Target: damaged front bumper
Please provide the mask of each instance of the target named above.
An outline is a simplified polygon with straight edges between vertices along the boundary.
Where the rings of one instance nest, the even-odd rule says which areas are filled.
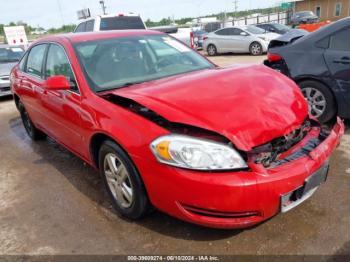
[[[159,209],[171,215],[190,222],[210,227],[221,228],[245,228],[259,223],[281,212],[286,211],[298,205],[312,195],[324,180],[324,173],[318,170],[328,170],[328,161],[332,153],[339,144],[344,131],[344,124],[339,118],[337,122],[317,146],[296,158],[271,167],[266,167],[260,163],[248,160],[249,170],[236,172],[219,172],[207,173],[176,168],[154,162],[141,157],[135,157],[135,161],[141,172],[152,204]],[[318,138],[321,134],[314,129],[298,143],[289,150],[280,155],[279,160],[286,158],[308,145],[309,140]],[[292,194],[303,186],[305,190],[298,190],[299,195]],[[319,177],[313,178],[318,172],[323,174]]]

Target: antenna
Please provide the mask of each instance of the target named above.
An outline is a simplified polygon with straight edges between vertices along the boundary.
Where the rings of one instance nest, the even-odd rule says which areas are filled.
[[[105,1],[104,0],[100,0],[99,2],[101,6],[103,15],[106,15],[107,14],[106,11]]]

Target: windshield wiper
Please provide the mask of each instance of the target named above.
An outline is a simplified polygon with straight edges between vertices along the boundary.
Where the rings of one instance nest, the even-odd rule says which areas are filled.
[[[139,84],[146,82],[148,81],[139,81],[137,82],[128,82],[124,83],[121,85],[115,87],[103,89],[97,91],[95,91],[99,93],[102,92],[118,89],[127,87]]]

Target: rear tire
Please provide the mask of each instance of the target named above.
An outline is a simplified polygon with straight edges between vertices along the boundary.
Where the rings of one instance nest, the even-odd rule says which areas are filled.
[[[99,169],[108,193],[112,201],[112,204],[114,208],[120,215],[133,220],[139,219],[148,213],[150,206],[147,194],[142,180],[135,166],[129,157],[124,151],[124,150],[111,140],[106,140],[99,149]]]
[[[309,113],[317,118],[322,123],[326,123],[331,120],[336,116],[337,110],[336,102],[334,97],[332,93],[329,88],[325,85],[319,82],[311,80],[307,80],[299,83],[299,87],[300,87],[303,94],[309,105]]]
[[[46,134],[44,133],[40,130],[36,128],[29,116],[24,106],[20,100],[18,103],[18,108],[21,116],[22,122],[29,137],[34,141],[41,140],[46,138]]]
[[[211,44],[209,44],[207,48],[207,52],[209,56],[216,56],[217,54],[217,49],[215,45]]]
[[[257,42],[254,42],[250,45],[249,50],[251,55],[255,56],[262,55],[263,53],[263,48],[261,44]]]

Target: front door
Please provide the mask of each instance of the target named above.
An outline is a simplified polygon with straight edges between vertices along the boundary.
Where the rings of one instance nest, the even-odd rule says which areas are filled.
[[[81,98],[77,83],[67,55],[63,47],[56,44],[50,44],[47,54],[46,64],[44,70],[45,79],[52,76],[61,75],[66,76],[70,82],[72,87],[71,90],[49,90],[44,87],[40,89],[41,106],[48,120],[46,129],[53,137],[76,153],[81,152],[82,144],[83,140],[81,134],[81,109],[80,111]]]

